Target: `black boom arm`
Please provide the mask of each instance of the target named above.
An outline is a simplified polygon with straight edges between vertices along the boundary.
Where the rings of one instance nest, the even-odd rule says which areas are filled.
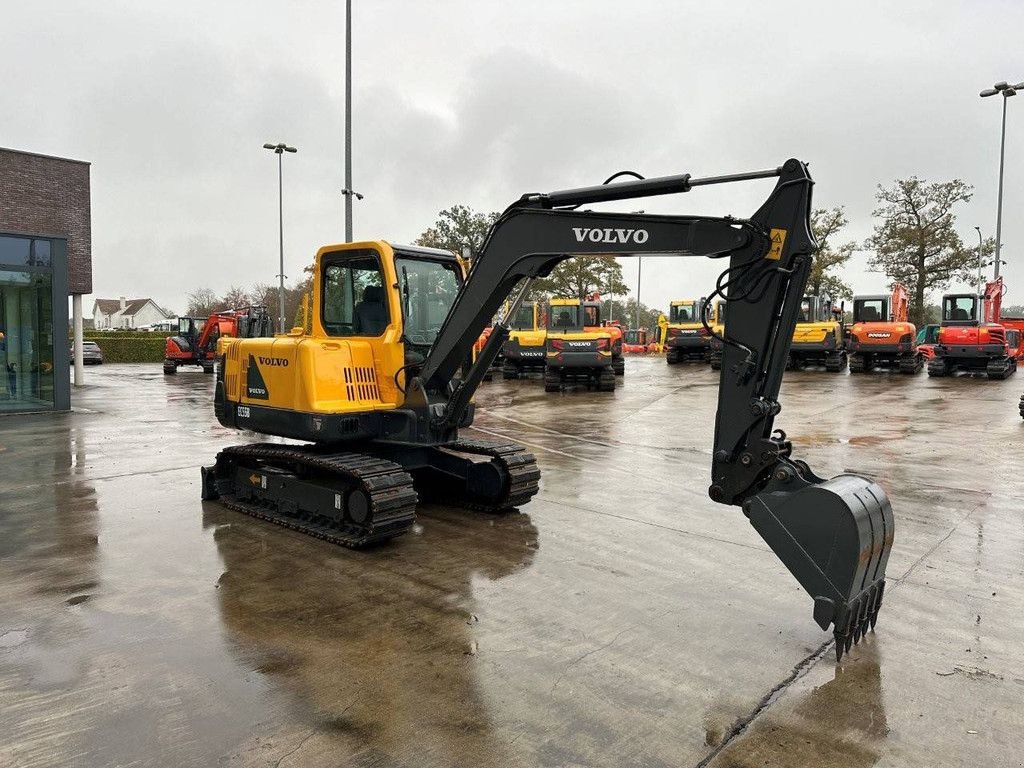
[[[713,293],[728,300],[712,469],[711,498],[720,503],[742,506],[753,525],[815,600],[815,618],[824,629],[833,622],[839,651],[874,623],[881,602],[885,568],[894,532],[890,505],[880,486],[850,474],[827,480],[817,477],[804,462],[790,458],[791,446],[783,433],[773,431],[781,382],[815,245],[810,229],[812,180],[805,164],[791,158],[778,169],[715,177],[671,176],[525,196],[510,206],[493,226],[427,358],[407,388],[407,405],[423,413],[440,440],[454,432],[465,416],[472,395],[508,335],[507,322],[497,322],[481,354],[461,379],[457,374],[463,368],[480,333],[520,281],[548,275],[561,260],[578,255],[633,255],[698,256],[729,259]],[[768,198],[749,219],[579,211],[582,205],[691,191],[692,187],[775,177],[779,180]]]
[[[423,392],[434,406],[439,428],[451,428],[460,423],[473,392],[507,336],[507,327],[498,322],[477,362],[462,379],[455,377],[483,329],[520,280],[546,276],[561,261],[575,255],[635,255],[700,256],[730,260],[719,282],[719,293],[728,291],[729,319],[716,432],[714,481],[710,495],[717,501],[736,505],[763,481],[780,456],[788,454],[788,444],[771,437],[774,416],[778,413],[777,397],[802,294],[815,246],[809,228],[812,181],[805,164],[792,159],[776,170],[697,179],[686,174],[526,196],[510,206],[493,226],[411,390]],[[577,205],[683,192],[697,186],[774,177],[779,179],[769,198],[750,219],[578,211]]]

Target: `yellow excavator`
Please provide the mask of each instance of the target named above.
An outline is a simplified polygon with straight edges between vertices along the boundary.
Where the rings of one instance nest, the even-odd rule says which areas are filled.
[[[806,296],[802,300],[797,324],[794,331],[789,363],[790,369],[799,370],[807,366],[823,366],[827,372],[840,373],[848,367],[848,353],[846,348],[845,331],[842,309],[835,306],[829,296]]]
[[[728,259],[729,265],[712,299],[728,287],[728,310],[708,494],[715,503],[737,506],[814,601],[813,617],[822,629],[833,628],[838,657],[874,625],[883,599],[886,566],[895,533],[891,506],[881,486],[851,473],[824,480],[793,454],[793,445],[773,424],[781,409],[778,395],[815,246],[809,224],[812,180],[804,163],[789,159],[782,166],[755,172],[698,178],[685,174],[525,195],[508,207],[491,228],[467,275],[451,252],[372,241],[324,246],[314,262],[312,332],[297,330],[271,338],[221,338],[213,407],[222,426],[304,442],[244,443],[224,448],[202,472],[202,496],[238,511],[344,546],[357,547],[397,537],[412,528],[418,501],[433,501],[483,512],[501,512],[527,503],[538,492],[540,472],[534,456],[513,441],[487,441],[460,434],[474,419],[473,395],[508,336],[510,320],[536,278],[546,277],[557,264],[571,256],[699,256]],[[701,186],[776,178],[773,192],[750,218],[594,211],[592,204],[687,192]],[[480,353],[472,351],[483,329],[511,294],[510,311],[500,313]]]
[[[672,300],[670,304],[665,345],[666,353],[666,362],[670,365],[685,361],[694,361],[703,362],[707,360],[710,338],[703,322],[707,311],[707,303],[704,298]]]
[[[502,375],[504,379],[516,379],[530,372],[545,372],[545,346],[548,332],[545,327],[543,310],[538,302],[530,301],[521,304],[511,320],[509,337],[502,348]]]
[[[609,330],[596,326],[588,326],[584,311],[587,307],[578,299],[554,298],[549,301],[544,382],[546,392],[560,391],[565,385],[573,382],[595,387],[601,391],[615,391],[615,374],[612,335]],[[621,349],[621,331],[617,335]]]

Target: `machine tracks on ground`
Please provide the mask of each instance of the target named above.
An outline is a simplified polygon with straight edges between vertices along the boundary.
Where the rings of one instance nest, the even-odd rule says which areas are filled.
[[[490,457],[490,461],[506,479],[502,495],[494,499],[484,499],[473,496],[471,492],[454,493],[448,488],[434,487],[428,495],[430,502],[448,504],[480,512],[497,513],[526,504],[539,490],[540,471],[533,454],[526,451],[525,446],[509,441],[495,441],[480,439],[461,439],[439,447],[456,453]]]
[[[411,477],[399,464],[369,455],[345,452],[327,452],[315,446],[296,446],[277,444],[250,444],[229,447],[221,451],[214,466],[203,470],[204,498],[218,499],[229,508],[335,544],[351,548],[364,547],[402,535],[413,526],[418,498]]]

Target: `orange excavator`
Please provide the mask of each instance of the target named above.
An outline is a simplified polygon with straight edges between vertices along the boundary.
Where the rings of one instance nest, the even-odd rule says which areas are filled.
[[[273,336],[273,321],[266,309],[259,305],[213,313],[207,318],[179,317],[178,333],[166,339],[163,371],[164,375],[175,375],[179,366],[186,365],[200,366],[204,373],[212,374],[214,370],[217,342],[220,337],[256,338]]]
[[[847,343],[849,355],[849,368],[851,373],[868,372],[877,367],[895,370],[905,374],[914,374],[920,372],[924,365],[923,355],[917,348],[916,327],[908,321],[909,295],[905,286],[900,283],[894,283],[891,295],[869,295],[855,296],[853,304],[853,323]]]
[[[1018,359],[1021,353],[1021,334],[1024,327],[1024,319],[1001,318],[1001,302],[1006,287],[999,276],[986,284],[983,294],[948,294],[943,297],[941,326],[937,343],[934,348],[934,357],[928,362],[928,375],[932,377],[950,375],[958,371],[983,372],[990,379],[1004,379],[1016,372]]]

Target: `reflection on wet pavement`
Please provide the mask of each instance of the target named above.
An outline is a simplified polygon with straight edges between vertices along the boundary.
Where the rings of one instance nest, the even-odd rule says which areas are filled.
[[[880,650],[870,635],[848,663],[834,667],[831,678],[805,692],[792,694],[777,706],[770,708],[710,763],[717,768],[750,768],[765,766],[831,766],[847,768],[870,768],[880,760],[882,742],[889,732],[882,695]],[[801,680],[800,688],[805,689],[808,685]]]
[[[229,443],[260,438],[223,429],[212,419],[210,379],[195,371],[168,378],[147,366],[104,366],[76,396],[77,414],[0,420],[0,768],[47,766],[716,766],[1019,765],[1019,735],[1024,729],[1024,652],[1019,641],[1024,599],[1024,496],[1016,486],[1024,429],[1016,412],[1017,382],[787,373],[780,421],[804,458],[822,475],[852,470],[878,477],[892,498],[900,529],[889,567],[891,582],[878,630],[838,666],[810,615],[810,602],[737,511],[714,505],[705,496],[717,379],[709,370],[631,359],[622,388],[610,395],[573,391],[547,396],[536,381],[492,382],[478,394],[480,434],[512,437],[532,447],[544,472],[541,494],[520,514],[490,518],[438,507],[424,508],[413,534],[366,553],[338,549],[199,501],[197,467]]]
[[[310,547],[298,534],[281,547],[281,530],[210,505],[204,511],[204,524],[214,529],[214,541],[226,567],[218,586],[219,607],[238,662],[268,677],[293,695],[293,705],[324,742],[305,745],[305,750],[328,749],[342,765],[374,764],[382,753],[397,764],[436,765],[508,764],[501,744],[493,736],[492,716],[476,688],[473,656],[476,652],[473,586],[476,577],[495,581],[530,565],[537,546],[537,531],[527,514],[457,520],[443,510],[424,510],[424,531],[411,552],[378,551],[340,558],[327,546]]]

